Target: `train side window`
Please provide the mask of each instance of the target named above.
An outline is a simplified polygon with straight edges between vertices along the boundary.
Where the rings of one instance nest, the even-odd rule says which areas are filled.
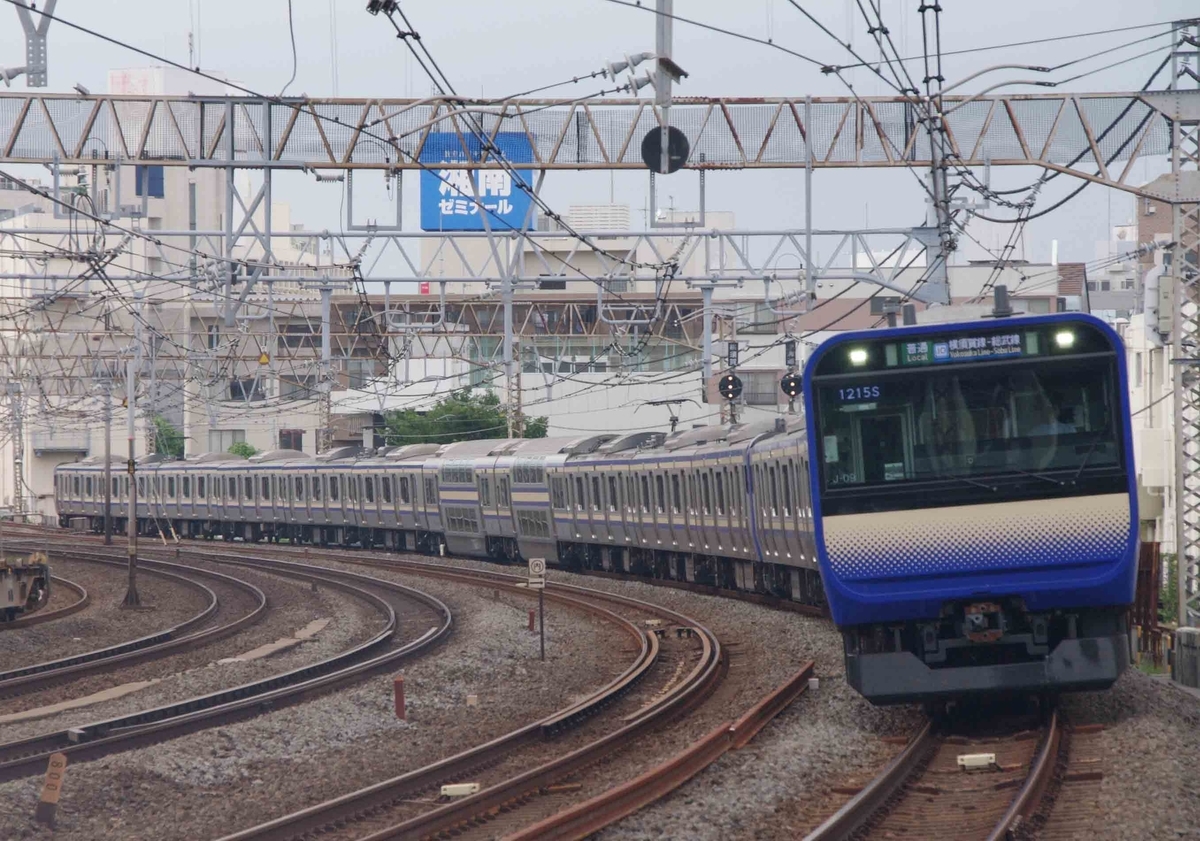
[[[115,497],[119,496],[119,479],[116,477],[112,477],[111,484],[110,495]],[[185,482],[185,488],[187,480],[186,476],[183,481]]]
[[[770,493],[771,497],[771,512],[772,516],[778,516],[779,512],[779,497],[778,490],[777,471],[775,465],[770,465],[769,468]]]
[[[650,509],[650,499],[649,480],[647,475],[641,475],[641,508],[643,513],[649,513]]]
[[[373,476],[363,477],[364,495],[364,501],[368,503],[374,503],[375,499],[374,485],[375,483]]]
[[[303,476],[296,476],[294,479],[294,487],[295,499],[298,501],[303,501],[304,497],[305,484]]]
[[[196,483],[197,487],[196,491],[198,499],[202,500],[206,500],[206,477],[202,476],[197,476]]]
[[[347,496],[350,502],[357,502],[358,498],[359,498],[358,477],[354,475],[347,477]]]
[[[721,471],[715,471],[715,485],[717,509],[718,514],[722,515],[726,515],[726,509],[724,489],[723,476]]]
[[[603,510],[603,505],[601,479],[598,475],[593,475],[591,479],[591,486],[592,497],[591,501],[593,511],[599,512]]]
[[[398,481],[398,494],[401,502],[407,504],[410,502],[409,480],[407,476],[401,476]]]
[[[708,473],[706,472],[701,475],[701,481],[703,500],[703,510],[705,515],[712,515],[711,493]]]
[[[175,497],[176,486],[175,477],[171,476],[167,478],[167,495],[170,499]]]
[[[272,498],[270,491],[270,479],[266,476],[261,476],[260,481],[259,498],[265,503],[269,504]]]
[[[610,475],[607,480],[608,484],[608,510],[611,512],[618,512],[619,508],[619,503],[618,482],[616,477]]]
[[[191,484],[190,477],[185,476],[181,479],[182,491],[182,496],[186,499],[190,500],[191,496]],[[114,478],[113,493],[117,493],[116,481]]]
[[[675,473],[671,473],[672,498],[672,511],[676,514],[680,514],[682,508],[679,475]]]
[[[340,500],[340,491],[341,477],[338,475],[333,475],[329,477],[329,492],[328,496],[329,500],[336,502]]]
[[[576,510],[581,511],[585,509],[586,503],[584,482],[582,477],[577,476],[575,479],[575,497],[574,501]]]
[[[315,501],[321,500],[322,496],[322,477],[318,476],[313,476],[311,480],[311,499]]]
[[[665,488],[664,477],[660,474],[655,474],[656,501],[657,513],[665,513],[666,509]]]
[[[788,464],[781,465],[781,480],[783,495],[783,513],[785,517],[791,516],[792,504],[792,498],[791,473]]]
[[[499,499],[498,500],[500,507],[507,508],[511,508],[511,497],[508,477],[500,477],[499,481],[498,492]]]
[[[76,498],[80,497],[80,486],[81,480],[79,476],[73,476],[73,494]]]
[[[491,498],[490,479],[484,475],[479,478],[479,496],[481,505],[487,507],[491,507]]]
[[[389,504],[393,502],[392,487],[392,481],[390,476],[383,476],[380,481],[381,483],[381,494],[383,502]]]
[[[93,496],[93,480],[90,476],[86,478],[86,496],[90,498]]]
[[[143,498],[147,497],[146,496],[146,484],[145,477],[139,477],[137,481],[138,489],[138,495]]]
[[[435,479],[432,477],[426,477],[424,481],[425,503],[428,506],[438,504],[438,491]]]
[[[565,510],[566,506],[566,493],[564,485],[564,479],[560,477],[552,477],[551,482],[552,507],[556,510]]]

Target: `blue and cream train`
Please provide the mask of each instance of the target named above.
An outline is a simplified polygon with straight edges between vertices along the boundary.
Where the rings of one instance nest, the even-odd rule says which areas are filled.
[[[507,559],[541,557],[565,567],[616,570],[777,596],[827,608],[845,638],[848,681],[873,702],[892,703],[998,690],[1053,692],[1109,686],[1128,663],[1127,609],[1133,599],[1137,525],[1124,360],[1119,339],[1102,321],[1075,314],[982,322],[928,325],[845,334],[819,346],[804,370],[804,414],[756,424],[702,427],[680,432],[408,445],[367,453],[347,449],[315,457],[284,449],[248,459],[217,453],[179,462],[146,457],[137,464],[138,530],[197,538],[298,541],[324,545],[356,545]],[[55,493],[62,525],[81,517],[95,531],[103,523],[104,464],[91,460],[58,468]],[[111,487],[116,528],[123,529],[129,477],[114,467]]]

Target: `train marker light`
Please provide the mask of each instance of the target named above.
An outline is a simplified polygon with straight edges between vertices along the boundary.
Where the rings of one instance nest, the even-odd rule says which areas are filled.
[[[852,365],[864,365],[868,360],[868,353],[866,349],[862,348],[855,348],[850,350],[849,355],[849,360]]]
[[[1072,331],[1063,330],[1056,333],[1054,338],[1057,346],[1061,348],[1069,348],[1073,346],[1075,342],[1075,333]]]

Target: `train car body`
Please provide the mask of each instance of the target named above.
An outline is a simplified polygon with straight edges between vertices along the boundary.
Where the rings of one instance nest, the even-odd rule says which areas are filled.
[[[136,471],[138,531],[207,539],[271,540],[455,554],[509,561],[538,557],[567,568],[607,570],[783,598],[828,610],[845,637],[848,681],[873,702],[904,702],[1003,689],[1051,692],[1108,686],[1127,664],[1126,610],[1133,596],[1137,523],[1124,365],[1118,338],[1102,322],[1083,316],[1053,316],[851,333],[818,347],[805,370],[805,414],[781,416],[771,421],[682,431],[412,445],[365,454],[349,448],[314,457],[286,449],[247,459],[218,453],[184,461],[139,460]],[[103,525],[103,464],[90,460],[57,468],[56,495],[61,522],[84,516],[95,531]],[[125,529],[130,478],[113,473],[114,527]]]
[[[1133,600],[1136,572],[1137,510],[1124,355],[1120,340],[1106,324],[1087,315],[1064,315],[847,333],[819,346],[805,369],[804,388],[809,434],[815,450],[811,466],[818,554],[832,617],[844,634],[848,681],[873,702],[905,701],[1001,690],[1052,692],[1107,687],[1128,663],[1127,608]]]

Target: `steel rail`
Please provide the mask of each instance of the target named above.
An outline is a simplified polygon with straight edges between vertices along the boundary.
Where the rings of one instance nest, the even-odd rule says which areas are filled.
[[[1046,734],[1031,767],[1025,782],[1001,819],[988,837],[988,841],[1006,841],[1021,823],[1029,819],[1037,810],[1052,781],[1062,736],[1058,712],[1054,710],[1046,727]]]
[[[644,676],[660,651],[655,636],[645,634],[627,619],[593,602],[603,600],[675,620],[699,633],[706,656],[694,681],[680,683],[647,714],[588,746],[448,806],[439,807],[399,826],[403,834],[428,835],[511,798],[515,792],[570,773],[572,768],[582,768],[627,742],[631,734],[640,734],[673,714],[682,713],[697,691],[709,686],[718,675],[722,649],[711,632],[683,615],[639,600],[553,583],[545,589],[546,599],[588,611],[612,621],[641,642],[641,651],[624,673],[579,703],[481,745],[385,781],[225,837],[222,841],[284,841],[353,821],[421,791],[495,763],[524,746],[537,743],[580,722],[610,704]],[[347,561],[466,583],[528,594],[521,577],[421,563],[394,563],[372,558]]]
[[[385,627],[369,639],[335,656],[267,678],[129,715],[7,744],[0,744],[0,782],[41,772],[51,752],[63,752],[74,762],[84,761],[212,726],[216,723],[239,719],[303,699],[423,651],[450,632],[452,621],[449,609],[436,598],[412,588],[358,574],[305,565],[305,571],[284,568],[288,565],[268,561],[264,566],[271,571],[337,588],[375,605],[386,618]],[[390,640],[398,626],[395,610],[386,600],[356,585],[351,580],[370,584],[422,603],[441,616],[442,622],[401,647],[378,654],[372,653]],[[251,567],[261,566],[243,558],[236,563]]]
[[[76,601],[66,606],[49,611],[44,610],[6,622],[0,623],[0,631],[7,630],[14,630],[64,618],[82,610],[90,604],[90,596],[88,592],[83,586],[52,574],[51,582],[75,592],[79,597]]]
[[[0,672],[0,699],[26,693],[97,672],[148,661],[178,651],[191,650],[227,637],[258,622],[267,614],[267,597],[257,585],[218,572],[150,560],[146,567],[148,573],[174,578],[199,589],[209,596],[209,603],[204,610],[174,627],[136,639],[58,659]],[[185,569],[190,574],[217,580],[248,593],[256,602],[253,609],[232,621],[192,633],[184,633],[212,617],[218,609],[219,601],[212,589],[179,573],[173,572],[169,568]],[[55,552],[58,557],[68,556],[75,561],[108,564],[123,567],[125,562],[81,552]]]

